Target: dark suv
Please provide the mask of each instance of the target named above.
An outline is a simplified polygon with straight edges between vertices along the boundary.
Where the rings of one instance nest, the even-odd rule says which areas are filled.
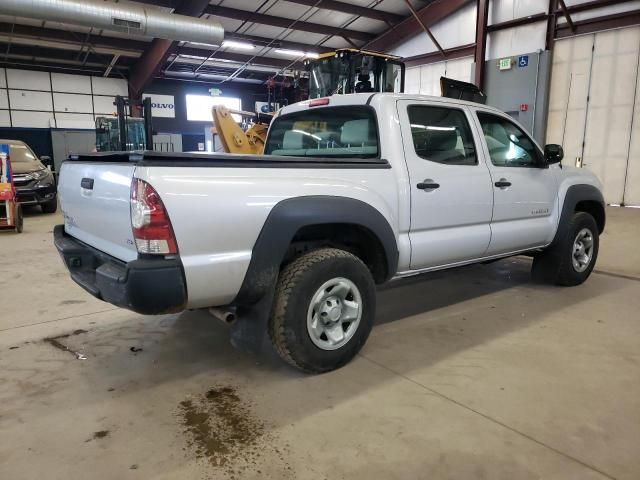
[[[0,140],[0,144],[8,144],[10,149],[9,153],[17,195],[18,202],[23,205],[40,205],[44,213],[54,213],[57,209],[57,197],[55,180],[52,171],[41,162],[48,161],[49,157],[42,157],[42,161],[35,155],[28,145],[18,140]]]

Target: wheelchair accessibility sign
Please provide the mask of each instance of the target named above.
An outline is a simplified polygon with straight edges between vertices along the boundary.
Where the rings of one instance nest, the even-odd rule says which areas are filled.
[[[518,57],[518,67],[523,68],[527,67],[529,63],[529,56],[527,55],[523,55]]]

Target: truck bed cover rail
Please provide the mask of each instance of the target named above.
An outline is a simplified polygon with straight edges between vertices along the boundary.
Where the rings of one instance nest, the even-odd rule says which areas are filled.
[[[234,168],[354,168],[362,169],[367,168],[391,168],[387,159],[375,158],[343,157],[317,157],[309,156],[305,157],[268,155],[244,155],[221,153],[191,152],[176,153],[172,152],[136,151],[127,151],[123,152],[104,152],[70,155],[67,161],[74,161],[104,163],[134,163],[140,166],[176,166]]]

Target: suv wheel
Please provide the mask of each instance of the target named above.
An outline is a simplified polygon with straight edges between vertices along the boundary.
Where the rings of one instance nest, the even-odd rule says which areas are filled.
[[[534,258],[532,269],[532,275],[535,280],[566,286],[573,286],[581,284],[589,277],[595,265],[599,247],[599,236],[597,224],[592,216],[585,212],[575,212],[572,218],[566,236],[555,245],[549,248]]]
[[[374,281],[368,269],[359,258],[345,251],[331,248],[322,248],[300,256],[284,268],[279,277],[269,329],[270,338],[280,357],[291,365],[306,372],[317,373],[333,370],[346,364],[361,350],[371,330],[375,313],[376,294]]]

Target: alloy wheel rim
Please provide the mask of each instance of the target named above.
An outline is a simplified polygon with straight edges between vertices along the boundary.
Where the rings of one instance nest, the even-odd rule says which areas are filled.
[[[362,297],[356,285],[349,279],[339,277],[330,280],[321,285],[312,297],[308,310],[307,319],[307,329],[311,340],[317,347],[323,350],[336,350],[347,344],[357,331],[362,315]]]
[[[594,239],[593,233],[587,228],[584,228],[579,231],[574,240],[572,252],[572,261],[574,270],[579,273],[585,272],[589,266],[593,257]]]

